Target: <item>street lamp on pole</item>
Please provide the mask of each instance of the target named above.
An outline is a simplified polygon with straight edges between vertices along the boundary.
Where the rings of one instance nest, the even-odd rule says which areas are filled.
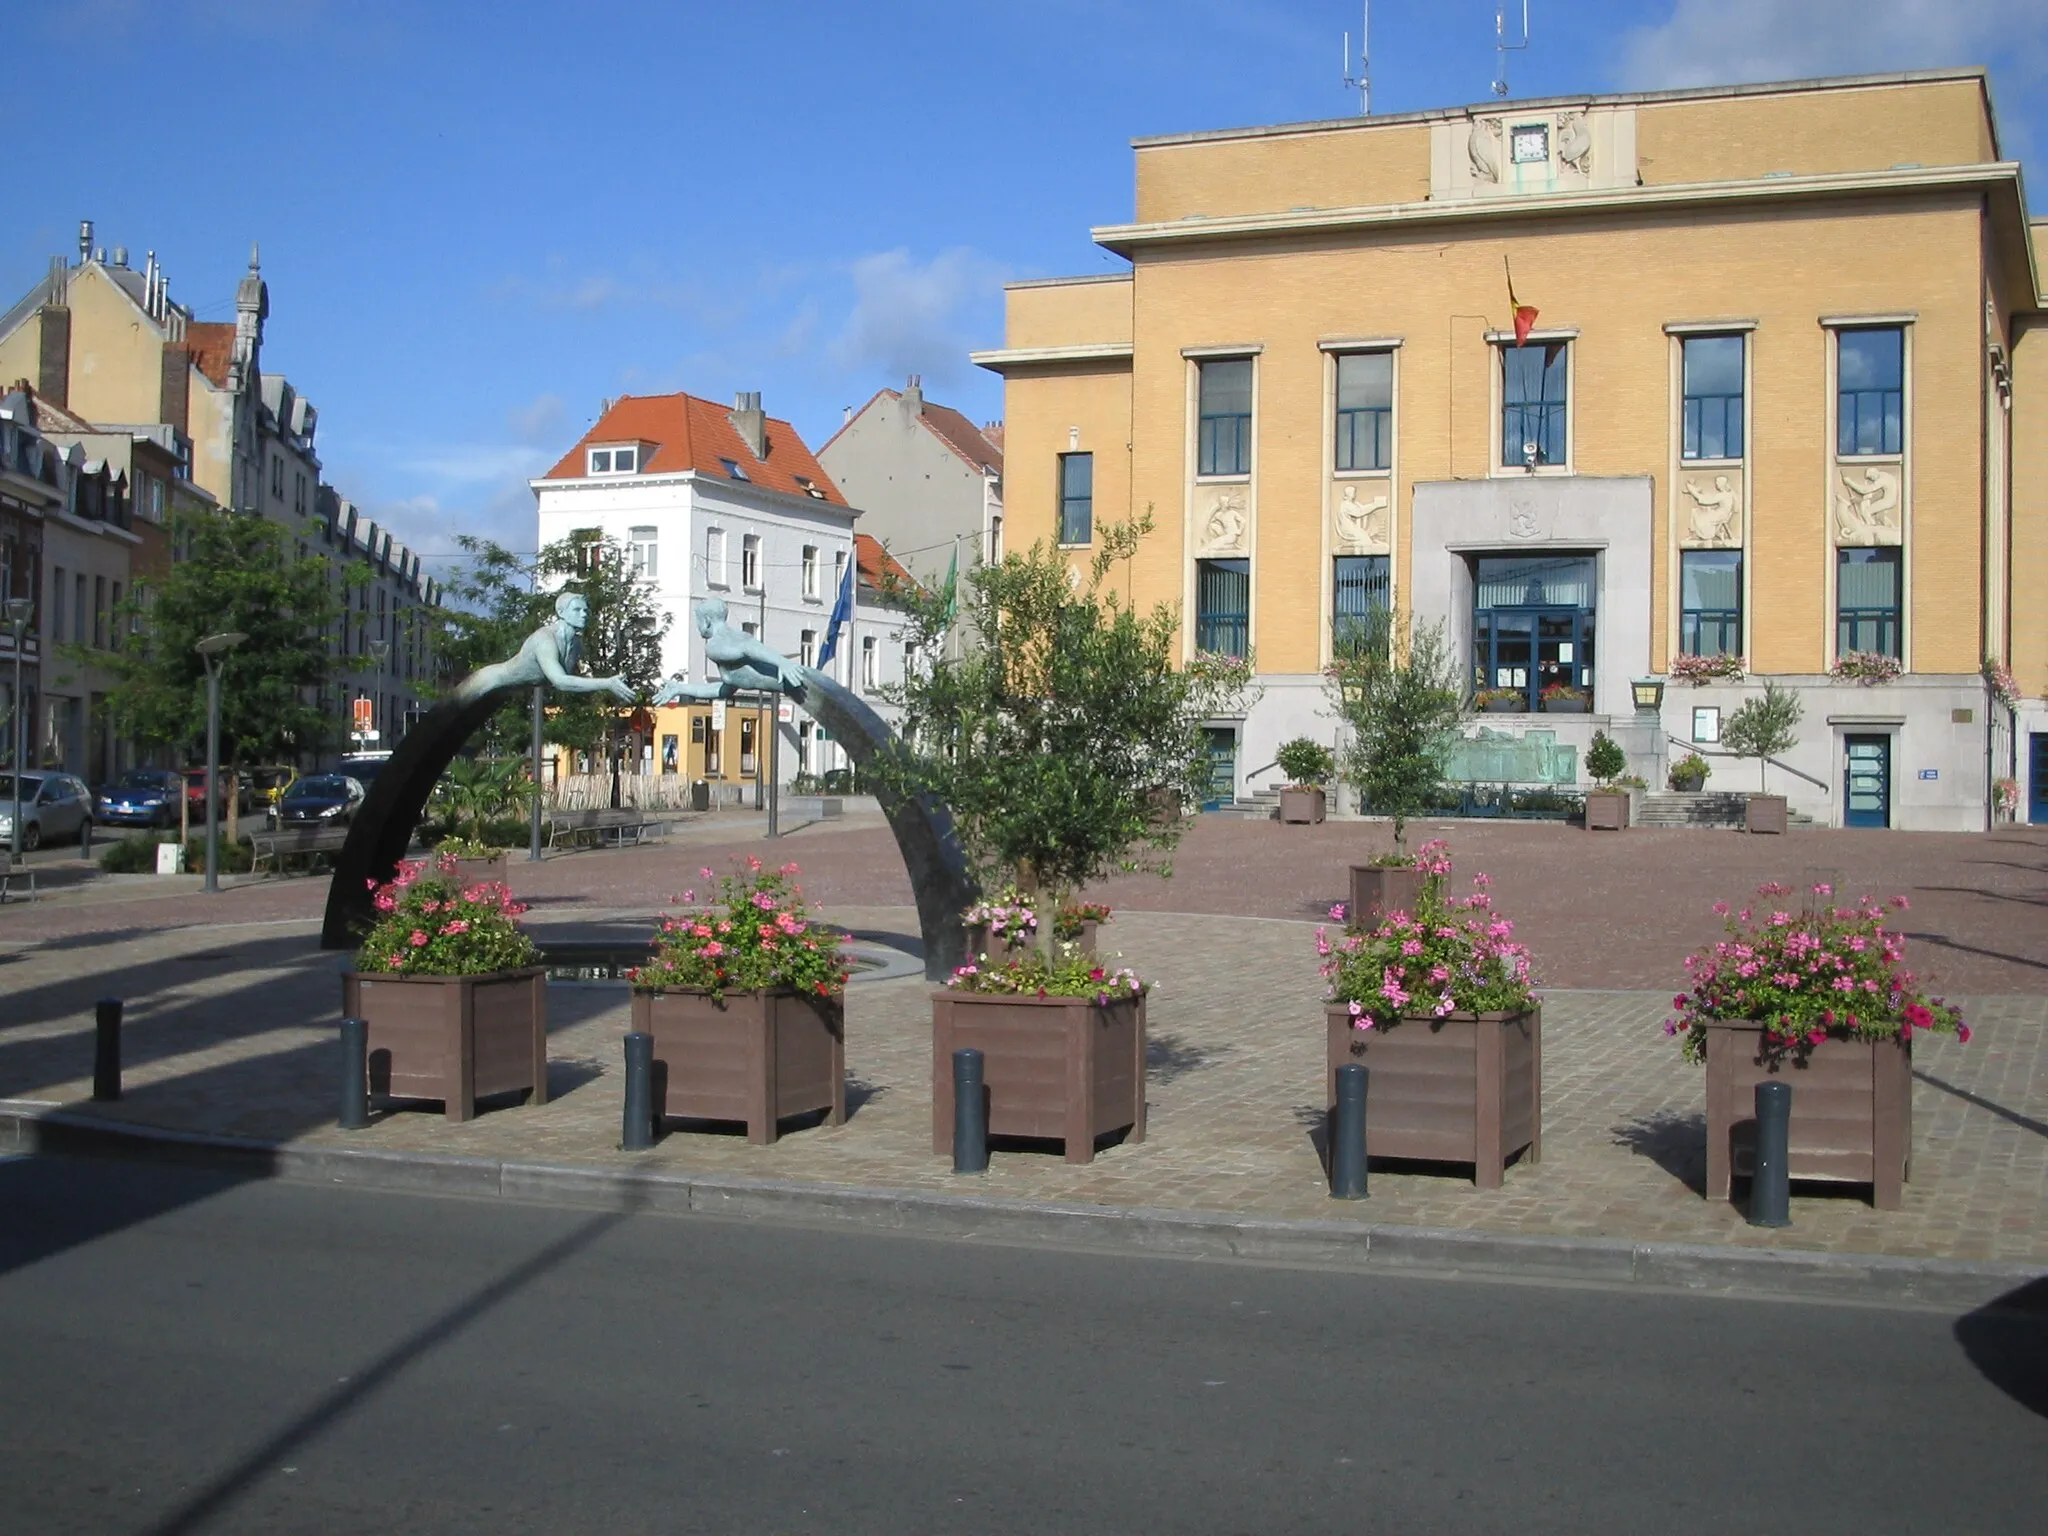
[[[22,658],[24,636],[33,613],[33,602],[27,598],[11,598],[5,603],[5,619],[11,631],[14,657],[11,717],[12,818],[10,822],[11,853],[16,860],[21,856],[23,842],[21,792],[24,751],[24,712],[22,704]]]
[[[207,825],[204,890],[210,894],[218,891],[217,865],[218,861],[220,676],[225,654],[247,638],[242,632],[227,632],[206,637],[196,643],[195,648],[205,664],[207,677],[207,771],[206,775]]]

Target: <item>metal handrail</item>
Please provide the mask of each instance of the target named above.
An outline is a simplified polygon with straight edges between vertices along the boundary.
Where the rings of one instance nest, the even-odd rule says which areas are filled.
[[[1766,757],[1764,761],[1820,788],[1824,795],[1831,795],[1831,786],[1826,782],[1775,757]],[[1726,751],[1718,751],[1702,748],[1701,744],[1681,740],[1667,733],[1667,741],[1672,745],[1685,748],[1688,752],[1703,756],[1745,760],[1744,755]]]

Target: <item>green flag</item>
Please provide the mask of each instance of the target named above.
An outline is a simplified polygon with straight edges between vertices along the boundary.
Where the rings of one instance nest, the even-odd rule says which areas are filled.
[[[945,628],[949,631],[957,614],[958,602],[957,590],[958,574],[958,547],[956,542],[953,552],[947,577],[942,591],[943,599],[943,619]]]

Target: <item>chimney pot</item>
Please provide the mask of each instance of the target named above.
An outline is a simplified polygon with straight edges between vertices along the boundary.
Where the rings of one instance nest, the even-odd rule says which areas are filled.
[[[113,251],[113,266],[124,270],[128,265],[128,249],[124,246],[116,246]]]
[[[80,222],[78,243],[80,263],[82,266],[90,257],[94,232],[93,220],[85,219]]]

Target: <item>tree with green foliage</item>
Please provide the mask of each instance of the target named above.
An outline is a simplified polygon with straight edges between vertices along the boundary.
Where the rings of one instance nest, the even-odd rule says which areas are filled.
[[[1406,632],[1387,610],[1374,609],[1363,622],[1365,630],[1335,658],[1327,674],[1338,717],[1350,727],[1351,737],[1343,766],[1367,810],[1392,817],[1396,851],[1405,851],[1406,821],[1423,809],[1441,783],[1452,736],[1464,712],[1460,673],[1451,655],[1441,623]]]
[[[1627,757],[1624,749],[1603,731],[1596,731],[1586,754],[1586,768],[1590,777],[1604,786],[1627,770]]]
[[[1331,748],[1307,737],[1299,737],[1282,744],[1276,751],[1276,764],[1286,776],[1290,786],[1302,788],[1321,788],[1333,777],[1336,769],[1336,757]]]
[[[530,633],[552,615],[552,595],[535,592],[533,565],[491,540],[465,534],[455,539],[465,558],[441,585],[444,600],[433,616],[437,630],[435,652],[443,681],[431,692],[443,695],[477,668],[513,657]],[[474,744],[485,755],[525,754],[530,740],[530,702],[521,700],[505,703],[480,730]]]
[[[1791,749],[1798,741],[1797,727],[1803,715],[1803,707],[1795,693],[1779,687],[1774,681],[1766,680],[1764,696],[1748,698],[1723,724],[1720,743],[1738,757],[1753,757],[1759,761],[1760,792],[1766,791],[1768,759]]]
[[[1119,870],[1148,868],[1164,874],[1185,822],[1160,808],[1198,802],[1210,773],[1202,725],[1215,685],[1202,674],[1176,667],[1178,616],[1166,604],[1141,613],[1105,581],[1116,562],[1129,562],[1151,523],[1143,518],[1098,529],[1098,549],[1085,573],[1044,542],[968,572],[960,620],[964,642],[953,656],[946,643],[953,619],[945,595],[899,589],[919,655],[929,659],[886,695],[902,709],[902,732],[912,749],[870,765],[899,792],[931,795],[949,807],[978,880],[989,890],[1013,884],[1041,911],[1058,911],[1077,888]],[[1048,948],[1055,924],[1039,927]]]
[[[325,556],[296,557],[289,551],[284,528],[258,516],[198,512],[173,519],[171,537],[183,554],[163,575],[138,583],[117,610],[113,650],[89,655],[116,677],[107,699],[118,725],[138,740],[195,755],[203,750],[206,727],[205,664],[194,648],[199,639],[229,631],[248,637],[224,657],[221,685],[221,753],[225,769],[266,761],[292,762],[320,752],[341,724],[323,709],[322,694],[334,667],[328,642],[343,611],[341,592],[369,578],[360,562],[343,569],[339,584]]]

